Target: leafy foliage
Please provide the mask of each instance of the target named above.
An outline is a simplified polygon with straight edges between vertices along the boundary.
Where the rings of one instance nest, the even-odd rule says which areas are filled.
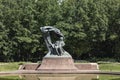
[[[117,60],[120,61],[120,52],[119,48],[120,42],[120,27],[120,0],[61,0],[10,0],[0,0],[0,61],[36,61],[42,58],[45,54],[42,53],[47,53],[47,51],[45,47],[45,44],[43,40],[42,35],[39,28],[42,26],[48,26],[48,25],[57,27],[58,28],[62,31],[65,36],[65,42],[66,44],[65,49],[76,59],[87,59],[85,58],[91,59],[95,57],[97,58],[108,57],[112,57]]]

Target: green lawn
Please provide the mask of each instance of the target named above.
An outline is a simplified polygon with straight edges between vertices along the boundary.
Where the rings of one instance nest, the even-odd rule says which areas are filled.
[[[22,79],[18,76],[0,76],[0,80],[25,80],[23,79]]]
[[[100,63],[99,66],[100,70],[105,71],[120,71],[120,63]]]
[[[118,75],[99,75],[99,79],[96,80],[120,80],[120,76]]]
[[[20,65],[20,64],[24,64],[26,62],[16,62],[4,63],[1,62],[0,65],[0,71],[9,71],[18,70],[18,69]]]

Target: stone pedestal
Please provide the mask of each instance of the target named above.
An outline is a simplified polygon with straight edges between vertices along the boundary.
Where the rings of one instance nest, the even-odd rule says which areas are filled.
[[[77,69],[74,64],[74,62],[72,58],[73,57],[63,57],[59,56],[61,57],[44,57],[40,66],[37,70],[42,71],[73,71],[77,70]]]
[[[19,66],[19,70],[35,70],[41,65],[37,63],[26,63],[28,64],[24,64]]]
[[[68,54],[60,56],[54,55],[49,55],[47,54],[43,59],[41,64],[35,63],[25,64],[21,66],[20,66],[19,70],[26,70],[30,71],[28,70],[33,70],[37,72],[38,73],[42,73],[40,74],[47,73],[81,73],[81,71],[89,71],[87,72],[92,71],[98,71],[99,69],[99,67],[97,63],[74,63],[73,59],[72,59],[71,55]]]
[[[78,69],[79,70],[99,70],[99,67],[97,63],[75,63],[75,65]]]

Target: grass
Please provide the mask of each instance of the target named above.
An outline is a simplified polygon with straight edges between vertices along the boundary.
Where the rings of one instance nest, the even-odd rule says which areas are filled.
[[[23,80],[25,79],[20,79],[20,77],[18,76],[0,76],[0,80]]]
[[[116,75],[99,75],[99,79],[97,80],[120,80],[120,76]]]
[[[26,62],[16,62],[4,63],[1,62],[0,65],[0,71],[9,71],[18,70],[18,69],[21,63],[22,64]]]
[[[120,63],[99,63],[99,69],[103,71],[120,71]]]

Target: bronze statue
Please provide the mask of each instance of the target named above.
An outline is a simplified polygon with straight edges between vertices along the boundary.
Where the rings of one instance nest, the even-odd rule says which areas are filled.
[[[40,28],[43,34],[44,39],[47,47],[48,49],[48,54],[50,55],[54,55],[61,56],[67,53],[63,48],[63,47],[65,44],[63,40],[64,38],[63,34],[60,32],[60,30],[54,27],[50,26],[45,26]],[[58,37],[58,40],[54,42],[52,42],[51,38],[51,34],[49,34],[53,32],[53,33],[57,35],[54,37]]]

